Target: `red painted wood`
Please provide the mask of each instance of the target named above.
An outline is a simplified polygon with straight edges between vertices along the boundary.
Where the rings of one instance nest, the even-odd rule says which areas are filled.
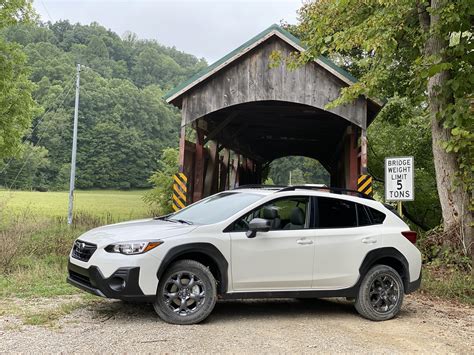
[[[203,198],[204,173],[204,148],[203,143],[204,135],[201,129],[197,127],[196,134],[196,145],[195,157],[194,180],[193,203]]]
[[[347,185],[346,188],[354,190],[357,190],[357,181],[359,173],[358,153],[357,134],[357,130],[353,127],[348,137],[347,144],[348,142],[349,164],[347,173],[348,175],[348,180],[346,180]]]

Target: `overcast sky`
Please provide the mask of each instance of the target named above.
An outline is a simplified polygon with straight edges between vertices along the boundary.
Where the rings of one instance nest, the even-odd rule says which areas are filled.
[[[43,21],[67,19],[74,23],[88,24],[95,21],[121,35],[126,31],[135,32],[140,38],[155,39],[165,45],[174,46],[181,50],[205,58],[210,64],[274,23],[278,23],[282,20],[291,23],[296,23],[297,10],[301,5],[303,0],[121,0],[34,0],[34,5]]]

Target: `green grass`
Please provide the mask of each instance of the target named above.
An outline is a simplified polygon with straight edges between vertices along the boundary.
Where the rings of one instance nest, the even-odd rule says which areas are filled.
[[[421,293],[446,299],[450,299],[469,304],[474,305],[474,280],[472,272],[468,271],[463,271],[453,268],[449,268],[440,266],[424,265],[423,268],[423,276],[421,289]]]
[[[0,276],[0,298],[24,298],[49,297],[67,295],[77,293],[78,289],[66,283],[67,267],[67,257],[62,257],[49,255],[42,258],[34,257],[25,257],[18,261],[13,270],[5,275]]]
[[[87,191],[75,191],[74,209],[76,213],[84,212],[91,215],[100,217],[110,215],[115,219],[122,220],[138,218],[151,215],[149,209],[142,199],[144,190],[131,191],[97,190]],[[69,192],[48,192],[26,191],[14,191],[0,190],[0,208],[16,214],[23,213],[28,210],[32,215],[44,217],[67,217]]]
[[[142,199],[144,191],[77,191],[75,195],[75,205],[74,222],[72,226],[67,225],[66,221],[68,202],[68,192],[0,191],[0,299],[17,298],[51,297],[72,294],[80,291],[65,282],[67,271],[67,259],[73,240],[86,231],[97,226],[127,220],[148,217],[152,214]]]

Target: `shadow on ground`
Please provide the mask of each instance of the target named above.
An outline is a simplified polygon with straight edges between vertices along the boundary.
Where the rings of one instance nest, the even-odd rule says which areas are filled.
[[[297,318],[305,318],[309,316],[328,317],[336,316],[340,317],[351,316],[349,317],[357,316],[353,303],[342,299],[272,299],[268,300],[234,300],[218,301],[214,309],[206,323],[223,322],[231,322],[237,319],[262,320],[270,318],[278,319]],[[138,318],[143,321],[155,321],[158,319],[151,304],[141,304],[118,301],[105,301],[100,303],[89,306],[89,310],[93,312],[93,318],[98,318],[103,321],[110,319],[134,319]]]

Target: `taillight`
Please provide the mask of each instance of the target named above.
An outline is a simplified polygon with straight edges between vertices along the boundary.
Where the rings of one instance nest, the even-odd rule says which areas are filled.
[[[412,243],[415,244],[416,242],[417,236],[417,232],[413,231],[405,231],[400,233]]]

